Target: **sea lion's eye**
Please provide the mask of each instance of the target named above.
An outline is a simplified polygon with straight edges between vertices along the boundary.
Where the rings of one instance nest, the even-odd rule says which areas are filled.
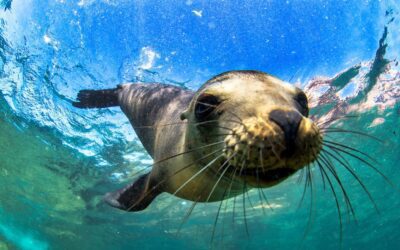
[[[306,117],[308,117],[309,114],[308,101],[307,97],[304,92],[300,91],[294,98],[294,100],[299,104],[300,108],[300,112]]]
[[[195,114],[196,119],[200,122],[205,121],[211,119],[213,112],[220,103],[220,101],[216,96],[210,95],[206,95],[200,96],[197,101],[194,112]]]

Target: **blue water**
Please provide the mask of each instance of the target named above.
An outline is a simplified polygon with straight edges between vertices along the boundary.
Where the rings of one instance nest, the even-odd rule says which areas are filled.
[[[64,0],[2,0],[0,7],[0,249],[301,249],[399,249],[400,227],[400,165],[400,67],[397,62],[400,51],[400,10],[396,1],[299,1],[246,1]],[[305,89],[311,101],[311,113],[320,120],[335,114],[350,114],[358,117],[338,122],[335,126],[364,132],[379,138],[381,143],[359,135],[340,133],[334,135],[334,140],[366,152],[379,162],[373,164],[388,177],[393,185],[365,165],[354,159],[347,159],[372,195],[379,212],[357,181],[339,165],[335,165],[354,207],[356,219],[347,214],[343,196],[339,195],[343,225],[341,231],[334,198],[329,187],[324,187],[318,172],[314,170],[315,188],[312,200],[309,191],[300,205],[304,183],[298,183],[298,175],[266,191],[272,210],[259,203],[257,191],[248,193],[253,206],[247,204],[245,221],[241,206],[233,217],[233,200],[225,202],[211,241],[211,235],[219,204],[198,204],[187,222],[180,226],[192,203],[166,194],[159,197],[142,213],[124,213],[106,206],[101,200],[104,193],[117,188],[132,180],[133,173],[152,163],[126,119],[118,108],[99,110],[77,110],[70,105],[79,90],[85,88],[110,88],[122,82],[162,82],[194,89],[216,74],[232,69],[253,69],[265,71]],[[336,77],[339,72],[346,72],[353,77]]]

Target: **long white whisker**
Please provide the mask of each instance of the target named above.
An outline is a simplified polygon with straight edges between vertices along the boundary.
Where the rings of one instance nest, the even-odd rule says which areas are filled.
[[[207,202],[208,202],[212,195],[215,190],[215,189],[222,178],[226,172],[229,168],[229,164],[227,168],[226,166],[226,168],[222,173],[215,184],[214,185],[206,201]],[[237,153],[234,153],[233,155],[229,157],[219,169],[218,171],[219,173],[219,170],[223,168],[234,156],[236,156]]]
[[[203,172],[210,166],[214,163],[221,157],[224,155],[222,154],[221,154],[207,164],[206,166],[202,168],[194,175],[179,187],[173,194],[174,195],[175,195],[190,182],[199,175]]]

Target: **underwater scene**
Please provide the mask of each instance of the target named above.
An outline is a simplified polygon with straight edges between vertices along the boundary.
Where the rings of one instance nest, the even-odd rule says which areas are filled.
[[[398,0],[287,0],[231,0],[210,1],[190,0],[175,1],[137,0],[0,0],[0,250],[13,249],[400,249],[400,64],[400,5]],[[243,192],[222,201],[204,202],[182,198],[167,192],[160,193],[144,210],[129,212],[114,208],[105,202],[104,196],[129,184],[151,170],[153,160],[120,107],[81,109],[74,106],[79,92],[84,89],[112,89],[123,83],[165,83],[187,91],[197,91],[208,80],[217,75],[231,70],[255,70],[265,72],[289,84],[286,88],[303,90],[308,100],[309,118],[320,127],[323,142],[317,159],[278,184],[262,188],[243,188]],[[240,86],[231,91],[249,92],[249,101],[252,88],[243,90]],[[173,134],[168,134],[172,148],[177,144]]]

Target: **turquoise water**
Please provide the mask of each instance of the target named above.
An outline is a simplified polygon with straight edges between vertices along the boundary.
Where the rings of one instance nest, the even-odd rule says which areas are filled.
[[[0,150],[0,249],[318,249],[399,249],[400,227],[400,148],[400,67],[396,61],[400,52],[399,29],[399,10],[395,1],[196,1],[60,0],[56,1],[10,0],[0,2]],[[304,185],[297,174],[281,184],[264,190],[270,205],[260,203],[257,191],[250,191],[243,209],[241,196],[237,198],[235,214],[233,198],[223,204],[212,238],[219,203],[198,204],[186,222],[182,223],[192,203],[166,194],[158,197],[145,212],[125,213],[109,207],[102,202],[102,195],[131,181],[135,172],[147,166],[151,161],[119,108],[99,110],[77,110],[70,105],[81,88],[108,88],[125,81],[157,81],[194,89],[217,73],[233,69],[256,69],[271,73],[289,82],[302,86],[310,98],[311,112],[319,121],[333,116],[356,115],[355,118],[341,120],[333,126],[363,132],[378,138],[381,142],[358,134],[338,133],[332,135],[334,140],[366,152],[378,162],[372,164],[389,178],[392,185],[365,164],[351,157],[347,159],[371,194],[378,210],[355,178],[339,164],[334,164],[353,206],[356,218],[347,212],[345,200],[338,185],[334,184],[341,210],[342,224],[341,230],[335,200],[329,186],[325,186],[318,171],[314,169],[314,192],[311,199],[309,188],[300,206]]]

